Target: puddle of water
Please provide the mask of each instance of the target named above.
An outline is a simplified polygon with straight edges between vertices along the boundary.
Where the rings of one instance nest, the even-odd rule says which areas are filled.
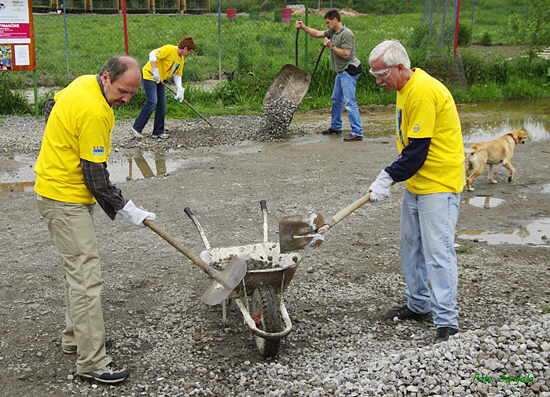
[[[477,207],[484,208],[488,209],[489,208],[495,207],[503,203],[505,201],[502,199],[494,198],[487,196],[475,196],[477,197],[467,198],[464,201],[465,204],[470,205]]]
[[[459,108],[459,116],[461,121],[465,145],[469,146],[474,143],[481,141],[489,141],[505,134],[515,129],[523,129],[527,134],[530,141],[537,142],[550,140],[550,99],[545,98],[533,100],[522,100],[487,102],[479,103],[471,106],[469,105]]]
[[[469,147],[474,143],[481,141],[489,141],[505,134],[515,129],[523,129],[527,134],[530,141],[537,142],[550,140],[550,98],[542,98],[544,99],[482,102],[477,104],[467,104],[458,108],[465,146]],[[395,114],[378,114],[374,113],[365,117],[363,124],[365,136],[370,138],[393,137],[395,133]]]
[[[513,230],[499,233],[482,230],[463,230],[457,231],[457,237],[473,240],[475,239],[486,242],[491,245],[506,244],[538,246],[550,246],[550,218],[547,219],[537,220],[523,227]]]
[[[118,152],[112,152],[108,161],[108,170],[110,175],[110,179],[113,183],[117,183],[129,180],[148,178],[165,174],[199,162],[208,162],[214,159],[210,157],[204,157],[182,158],[180,153],[173,151],[166,153],[159,153],[147,152],[136,155],[130,155]],[[36,156],[25,154],[21,155],[12,156],[1,161],[9,161],[12,167],[7,167],[9,170],[0,173],[0,196],[4,196],[33,191],[36,175],[33,170],[34,164],[36,160]]]

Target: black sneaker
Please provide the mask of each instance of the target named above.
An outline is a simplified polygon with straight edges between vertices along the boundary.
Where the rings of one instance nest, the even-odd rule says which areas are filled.
[[[454,335],[458,332],[458,328],[444,327],[438,327],[437,329],[435,338],[434,343],[435,344],[443,342],[448,341],[450,336]]]
[[[384,314],[384,319],[388,320],[392,320],[396,318],[400,320],[410,320],[423,321],[427,321],[432,319],[432,313],[430,312],[424,314],[416,313],[409,309],[407,305],[406,305],[398,309],[389,311]]]
[[[93,372],[81,373],[76,374],[83,378],[93,379],[100,382],[109,384],[116,383],[123,381],[129,377],[129,371],[124,368],[119,366],[113,362],[111,362],[101,369]]]

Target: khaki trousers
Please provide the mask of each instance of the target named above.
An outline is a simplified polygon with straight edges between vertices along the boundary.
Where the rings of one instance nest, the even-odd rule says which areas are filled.
[[[63,347],[77,347],[77,373],[92,372],[104,367],[113,360],[107,356],[105,349],[106,336],[102,312],[100,293],[102,288],[99,256],[92,215],[94,204],[78,204],[56,201],[37,195],[37,205],[40,213],[45,220],[49,231],[61,256],[64,275],[66,310],[66,327],[63,333],[62,343]]]

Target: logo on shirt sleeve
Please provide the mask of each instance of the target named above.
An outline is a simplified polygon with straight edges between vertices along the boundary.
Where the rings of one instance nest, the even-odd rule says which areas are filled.
[[[105,148],[102,146],[93,146],[93,155],[96,156],[104,156],[105,154]]]
[[[413,128],[413,132],[416,133],[420,131],[420,126],[417,124],[415,124]]]

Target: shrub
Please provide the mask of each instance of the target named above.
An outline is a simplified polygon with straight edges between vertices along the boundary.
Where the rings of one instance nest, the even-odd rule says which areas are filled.
[[[483,35],[481,40],[481,44],[484,46],[491,46],[492,44],[492,40],[491,35],[490,33],[486,31]]]
[[[18,114],[18,115],[31,113],[31,108],[28,103],[25,94],[20,90],[1,89],[0,92],[0,114]],[[0,78],[3,87],[7,87],[7,83],[6,86],[3,81],[5,79]]]
[[[407,43],[410,48],[424,49],[432,47],[435,44],[433,39],[430,35],[430,29],[428,25],[420,26],[415,28]],[[436,36],[434,32],[434,37]]]
[[[465,46],[469,44],[470,42],[471,34],[471,30],[467,25],[463,24],[459,24],[458,31],[457,45],[460,46]]]

